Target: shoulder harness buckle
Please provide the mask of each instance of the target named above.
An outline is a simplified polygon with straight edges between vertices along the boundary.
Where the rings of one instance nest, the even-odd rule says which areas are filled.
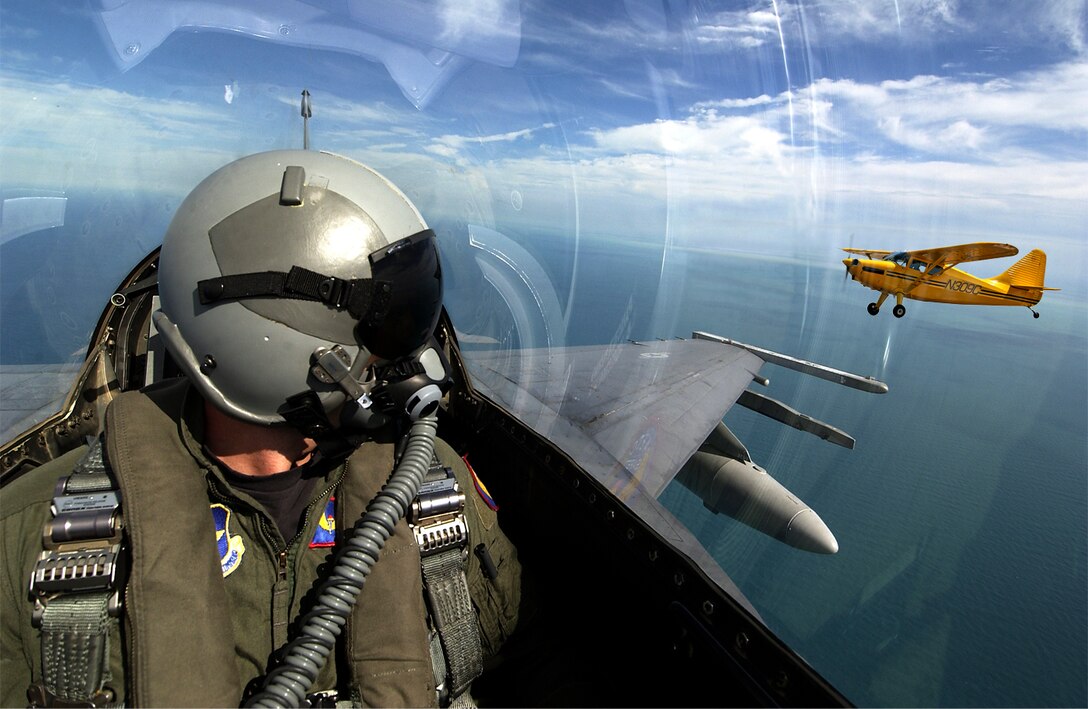
[[[468,528],[464,512],[465,498],[450,468],[438,466],[429,471],[409,512],[409,520],[422,556],[426,557],[451,549],[466,550],[468,541]]]
[[[104,706],[113,702],[114,692],[104,685],[109,679],[109,641],[110,619],[120,616],[124,563],[120,490],[114,481],[105,458],[101,439],[96,439],[70,475],[58,479],[51,508],[52,516],[44,525],[42,536],[43,549],[31,575],[29,589],[34,602],[32,623],[42,631],[42,682],[28,689],[28,699],[42,706]]]

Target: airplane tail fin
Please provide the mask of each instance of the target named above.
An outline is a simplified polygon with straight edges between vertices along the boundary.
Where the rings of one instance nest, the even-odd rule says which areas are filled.
[[[1046,255],[1042,250],[1034,249],[1004,272],[993,279],[994,280],[1014,287],[1036,289],[1045,289],[1044,282],[1046,266]]]

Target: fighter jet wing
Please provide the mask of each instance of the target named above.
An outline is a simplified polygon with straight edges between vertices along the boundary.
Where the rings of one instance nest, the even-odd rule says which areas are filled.
[[[655,499],[741,395],[763,364],[763,359],[740,347],[701,340],[673,340],[592,346],[497,352],[462,350],[476,388],[561,447],[623,501],[637,491]]]

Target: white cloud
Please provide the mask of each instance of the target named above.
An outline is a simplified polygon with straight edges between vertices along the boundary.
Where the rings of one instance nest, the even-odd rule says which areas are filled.
[[[681,211],[705,215],[727,213],[766,220],[769,214],[803,213],[805,219],[818,219],[850,204],[867,212],[883,212],[893,221],[909,203],[912,214],[957,214],[966,225],[969,215],[991,225],[996,214],[1022,220],[1036,212],[1040,224],[1059,211],[1068,216],[1053,229],[1066,234],[1075,224],[1076,205],[1088,201],[1088,156],[1084,152],[1083,118],[1066,110],[1059,97],[1080,96],[1081,68],[1063,65],[998,81],[970,81],[921,76],[910,80],[872,84],[825,81],[796,93],[791,102],[786,94],[705,102],[694,105],[688,117],[585,131],[585,141],[564,146],[564,151],[518,152],[518,157],[498,158],[481,167],[489,184],[552,185],[571,180],[571,160],[575,161],[579,202],[586,211],[641,213],[648,196],[684,204]],[[462,153],[473,141],[525,140],[526,130],[486,137],[445,136],[430,147],[434,153],[472,167],[471,157]],[[1050,131],[1058,137],[1052,145],[1035,145],[1034,135]],[[1070,155],[1070,144],[1082,148]]]
[[[1061,245],[1066,253],[1080,253],[1088,202],[1088,158],[1083,117],[1063,106],[1063,99],[1082,96],[1082,67],[1061,65],[1000,80],[971,80],[921,76],[909,80],[868,84],[828,81],[788,94],[703,102],[693,106],[689,117],[586,131],[584,144],[566,146],[576,163],[576,185],[582,222],[649,238],[664,226],[660,218],[648,218],[651,205],[671,204],[669,223],[677,243],[706,246],[729,235],[730,243],[763,244],[765,249],[816,248],[842,238],[841,230],[856,224],[892,240],[908,237],[921,243],[977,239],[1003,239],[1018,243],[1029,237],[1033,246]],[[554,160],[542,155],[497,161],[484,167],[488,184],[562,184],[571,177],[566,155]],[[525,211],[549,198],[530,199],[527,192]],[[1053,138],[1039,144],[1041,132]],[[811,235],[799,242],[799,231]],[[791,114],[795,129],[790,140]]]
[[[974,155],[977,159],[1000,160],[1003,153],[1043,151],[1041,135],[1045,132],[1088,134],[1088,111],[1082,110],[1088,103],[1088,63],[1067,63],[1046,69],[1006,78],[975,81],[922,75],[906,81],[887,81],[877,84],[862,84],[849,80],[819,80],[814,86],[814,95],[834,105],[832,119],[849,128],[853,139],[862,144],[872,139],[864,134],[866,125],[878,130],[883,137],[912,149],[933,154]]]
[[[975,127],[966,121],[960,120],[936,131],[913,128],[905,124],[900,116],[891,116],[880,120],[878,124],[886,136],[896,142],[919,151],[930,153],[956,154],[966,151],[977,152],[982,145],[984,130]]]
[[[820,26],[830,39],[840,38],[845,36],[864,39],[871,39],[893,35],[918,38],[929,36],[934,32],[954,29],[964,25],[957,12],[958,3],[954,0],[895,0],[880,2],[872,2],[868,0],[841,0],[816,6],[815,10],[806,7],[802,13],[799,5],[782,6],[784,15],[788,12],[796,18],[803,20],[815,14]]]
[[[659,120],[652,123],[593,131],[591,135],[595,148],[607,154],[650,154],[713,163],[719,160],[734,159],[764,163],[782,171],[783,159],[788,148],[785,135],[756,117],[738,116],[720,116],[711,109],[684,120]]]
[[[695,29],[694,39],[699,44],[715,48],[736,47],[747,49],[757,48],[769,42],[777,42],[779,38],[778,20],[774,12],[758,11],[743,11],[721,12],[709,18],[707,22],[699,24]]]
[[[748,108],[756,106],[765,106],[770,104],[774,101],[770,96],[763,94],[757,97],[751,98],[725,99],[698,103],[694,108],[723,108],[727,109]]]
[[[944,81],[934,85],[930,91],[931,98],[937,103],[936,109],[940,113],[944,99],[949,99],[957,114],[1002,125],[1017,125],[1059,130],[1088,131],[1088,111],[1082,110],[1088,103],[1088,63],[1068,63],[1055,68],[1018,76],[1015,84],[1007,79],[997,79],[979,84]]]
[[[302,130],[297,93],[255,86],[208,86],[205,96],[191,93],[189,99],[157,98],[65,81],[50,83],[35,75],[24,76],[8,69],[0,77],[0,104],[4,109],[4,130],[0,140],[0,164],[4,165],[5,185],[11,188],[38,188],[54,190],[112,188],[184,195],[211,171],[242,155],[263,150],[302,147]],[[392,154],[399,150],[419,154],[422,136],[432,133],[422,113],[406,108],[400,111],[382,103],[364,104],[325,94],[315,97],[317,111],[312,132],[316,148],[383,149]],[[269,121],[268,116],[281,114],[282,120]],[[259,132],[250,128],[261,124]]]
[[[1088,5],[1082,0],[879,0],[837,0],[823,3],[789,2],[784,0],[775,3],[786,37],[801,37],[806,44],[817,47],[849,42],[884,43],[891,41],[913,45],[930,45],[937,42],[993,37],[993,50],[999,53],[1007,46],[1044,46],[1069,50],[1078,55],[1085,54],[1088,25]],[[734,18],[743,17],[744,13],[731,13]]]
[[[462,136],[450,134],[439,136],[431,140],[426,147],[427,151],[440,156],[452,158],[457,156],[468,146],[495,143],[513,143],[530,137],[539,131],[553,128],[555,124],[551,123],[545,123],[538,127],[506,132],[499,134]]]
[[[1088,22],[1085,17],[1088,13],[1088,5],[1082,0],[1056,0],[1044,4],[1042,10],[1044,14],[1040,23],[1045,28],[1053,28],[1054,34],[1065,39],[1068,45],[1074,50],[1082,54],[1088,49],[1086,34],[1088,30]]]
[[[887,227],[1008,233],[1022,227],[1049,239],[1083,234],[1088,190],[1087,118],[1088,66],[1070,63],[996,80],[921,76],[907,80],[876,83],[822,80],[791,94],[743,96],[694,104],[686,117],[560,133],[569,143],[558,144],[552,122],[482,135],[455,132],[449,120],[379,103],[363,104],[336,96],[320,96],[320,144],[396,174],[423,192],[429,220],[460,216],[466,201],[441,198],[471,183],[470,197],[477,202],[507,202],[514,189],[525,199],[517,219],[547,223],[567,208],[564,195],[576,192],[579,223],[585,230],[659,239],[664,205],[670,205],[669,224],[679,242],[706,244],[728,224],[732,232],[766,240],[771,251],[795,238],[797,228],[835,240],[840,223],[854,219]],[[297,98],[256,100],[276,93],[240,86],[246,101],[223,102],[222,85],[210,87],[206,102],[148,98],[68,83],[51,85],[5,72],[0,88],[5,121],[0,153],[7,174],[18,174],[21,185],[63,190],[76,185],[184,193],[211,170],[249,151],[299,145]],[[265,127],[270,107],[284,113],[283,129],[274,135],[246,130],[248,110],[258,111]]]
[[[517,40],[520,36],[518,23],[513,21],[517,14],[516,3],[506,0],[441,0],[435,10],[441,21],[443,39],[457,41],[467,36],[497,41],[504,38]]]
[[[141,98],[115,90],[66,82],[49,84],[36,77],[22,79],[9,70],[0,77],[0,105],[5,106],[5,127],[0,149],[0,161],[5,167],[6,183],[13,187],[36,187],[61,190],[77,187],[95,187],[109,185],[119,188],[186,193],[195,183],[194,174],[217,167],[235,155],[216,137],[239,133],[226,103],[210,101],[207,105],[181,100]]]

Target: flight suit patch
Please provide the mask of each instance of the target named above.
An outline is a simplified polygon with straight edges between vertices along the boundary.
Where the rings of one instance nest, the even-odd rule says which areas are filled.
[[[232,512],[224,505],[216,503],[211,505],[211,510],[216,530],[216,541],[220,558],[221,567],[223,576],[226,577],[236,570],[246,550],[241,535],[231,535],[229,527]]]
[[[494,499],[483,483],[478,477],[471,465],[468,461],[467,456],[463,456],[462,459],[471,476],[475,490],[487,507],[493,511],[500,509]]]
[[[325,507],[324,511],[316,529],[313,538],[309,544],[309,548],[314,548],[331,547],[335,545],[336,539],[335,510],[335,497],[331,497]]]

